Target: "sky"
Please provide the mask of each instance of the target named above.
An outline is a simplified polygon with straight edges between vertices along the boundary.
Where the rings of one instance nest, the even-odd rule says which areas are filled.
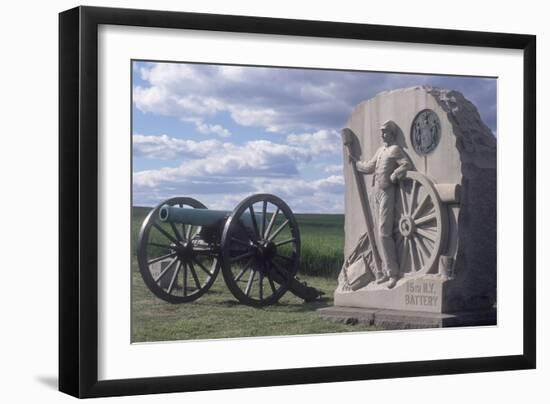
[[[153,206],[173,196],[191,196],[213,209],[232,210],[241,200],[254,193],[266,192],[280,196],[295,213],[344,213],[344,189],[342,145],[339,133],[356,105],[383,91],[422,85],[458,90],[478,108],[482,119],[496,136],[496,79],[452,76],[240,66],[133,61],[132,70],[133,206]]]

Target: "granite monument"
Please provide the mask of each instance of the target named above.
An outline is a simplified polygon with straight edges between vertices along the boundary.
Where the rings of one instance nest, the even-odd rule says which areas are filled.
[[[423,86],[384,92],[358,105],[351,115],[342,133],[346,190],[345,197],[345,259],[334,296],[334,307],[320,310],[321,316],[328,319],[345,320],[356,319],[394,328],[496,324],[496,183],[496,137],[482,121],[476,107],[458,91]]]

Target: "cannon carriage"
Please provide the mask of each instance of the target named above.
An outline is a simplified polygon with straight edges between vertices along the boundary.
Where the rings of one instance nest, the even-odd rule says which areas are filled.
[[[230,291],[241,303],[255,307],[275,304],[288,290],[307,301],[316,300],[320,295],[319,291],[300,282],[296,277],[300,263],[300,236],[298,224],[292,211],[282,199],[270,194],[256,194],[245,199],[232,211],[208,210],[205,205],[195,199],[187,197],[175,197],[162,202],[149,212],[143,223],[139,234],[137,255],[140,272],[145,283],[156,296],[170,303],[188,303],[199,298],[211,288],[221,270],[225,282]]]

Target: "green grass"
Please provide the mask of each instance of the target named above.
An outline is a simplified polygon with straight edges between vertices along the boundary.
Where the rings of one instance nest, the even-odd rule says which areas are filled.
[[[336,279],[343,263],[344,235],[344,215],[301,214],[296,215],[300,230],[302,247],[300,261],[301,264],[299,274],[328,277]]]
[[[175,305],[163,301],[155,297],[146,287],[139,274],[133,271],[132,342],[144,342],[178,340],[287,335],[314,334],[371,330],[371,327],[360,325],[348,325],[320,320],[315,310],[332,304],[332,295],[337,281],[318,277],[303,277],[309,284],[323,290],[328,298],[320,302],[306,303],[289,293],[285,294],[278,304],[259,309],[240,304],[228,290],[220,274],[211,289],[199,299],[191,303]]]
[[[325,295],[322,301],[307,303],[289,293],[285,294],[278,304],[260,309],[240,304],[227,288],[220,272],[210,291],[192,303],[174,305],[155,297],[148,289],[141,277],[135,256],[132,263],[132,341],[137,342],[263,336],[312,334],[372,330],[374,328],[361,325],[349,325],[329,322],[319,319],[316,309],[334,304],[332,298],[337,283],[336,278],[342,264],[343,256],[343,215],[330,215],[298,214],[297,218],[300,229],[302,245],[301,266],[298,274],[301,280],[323,291]],[[145,208],[134,208],[132,222],[132,240],[135,248],[140,226],[149,209]]]

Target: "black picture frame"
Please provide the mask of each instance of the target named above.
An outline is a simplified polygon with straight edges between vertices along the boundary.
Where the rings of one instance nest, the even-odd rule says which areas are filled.
[[[78,7],[59,14],[59,292],[59,391],[78,397],[96,397],[314,383],[525,369],[536,368],[536,187],[535,137],[536,119],[536,37],[532,35],[463,31],[286,19],[111,8]],[[98,137],[98,27],[102,24],[132,26],[350,39],[362,40],[517,49],[523,51],[524,71],[523,84],[524,200],[523,275],[523,353],[519,355],[473,358],[290,369],[98,381]]]

